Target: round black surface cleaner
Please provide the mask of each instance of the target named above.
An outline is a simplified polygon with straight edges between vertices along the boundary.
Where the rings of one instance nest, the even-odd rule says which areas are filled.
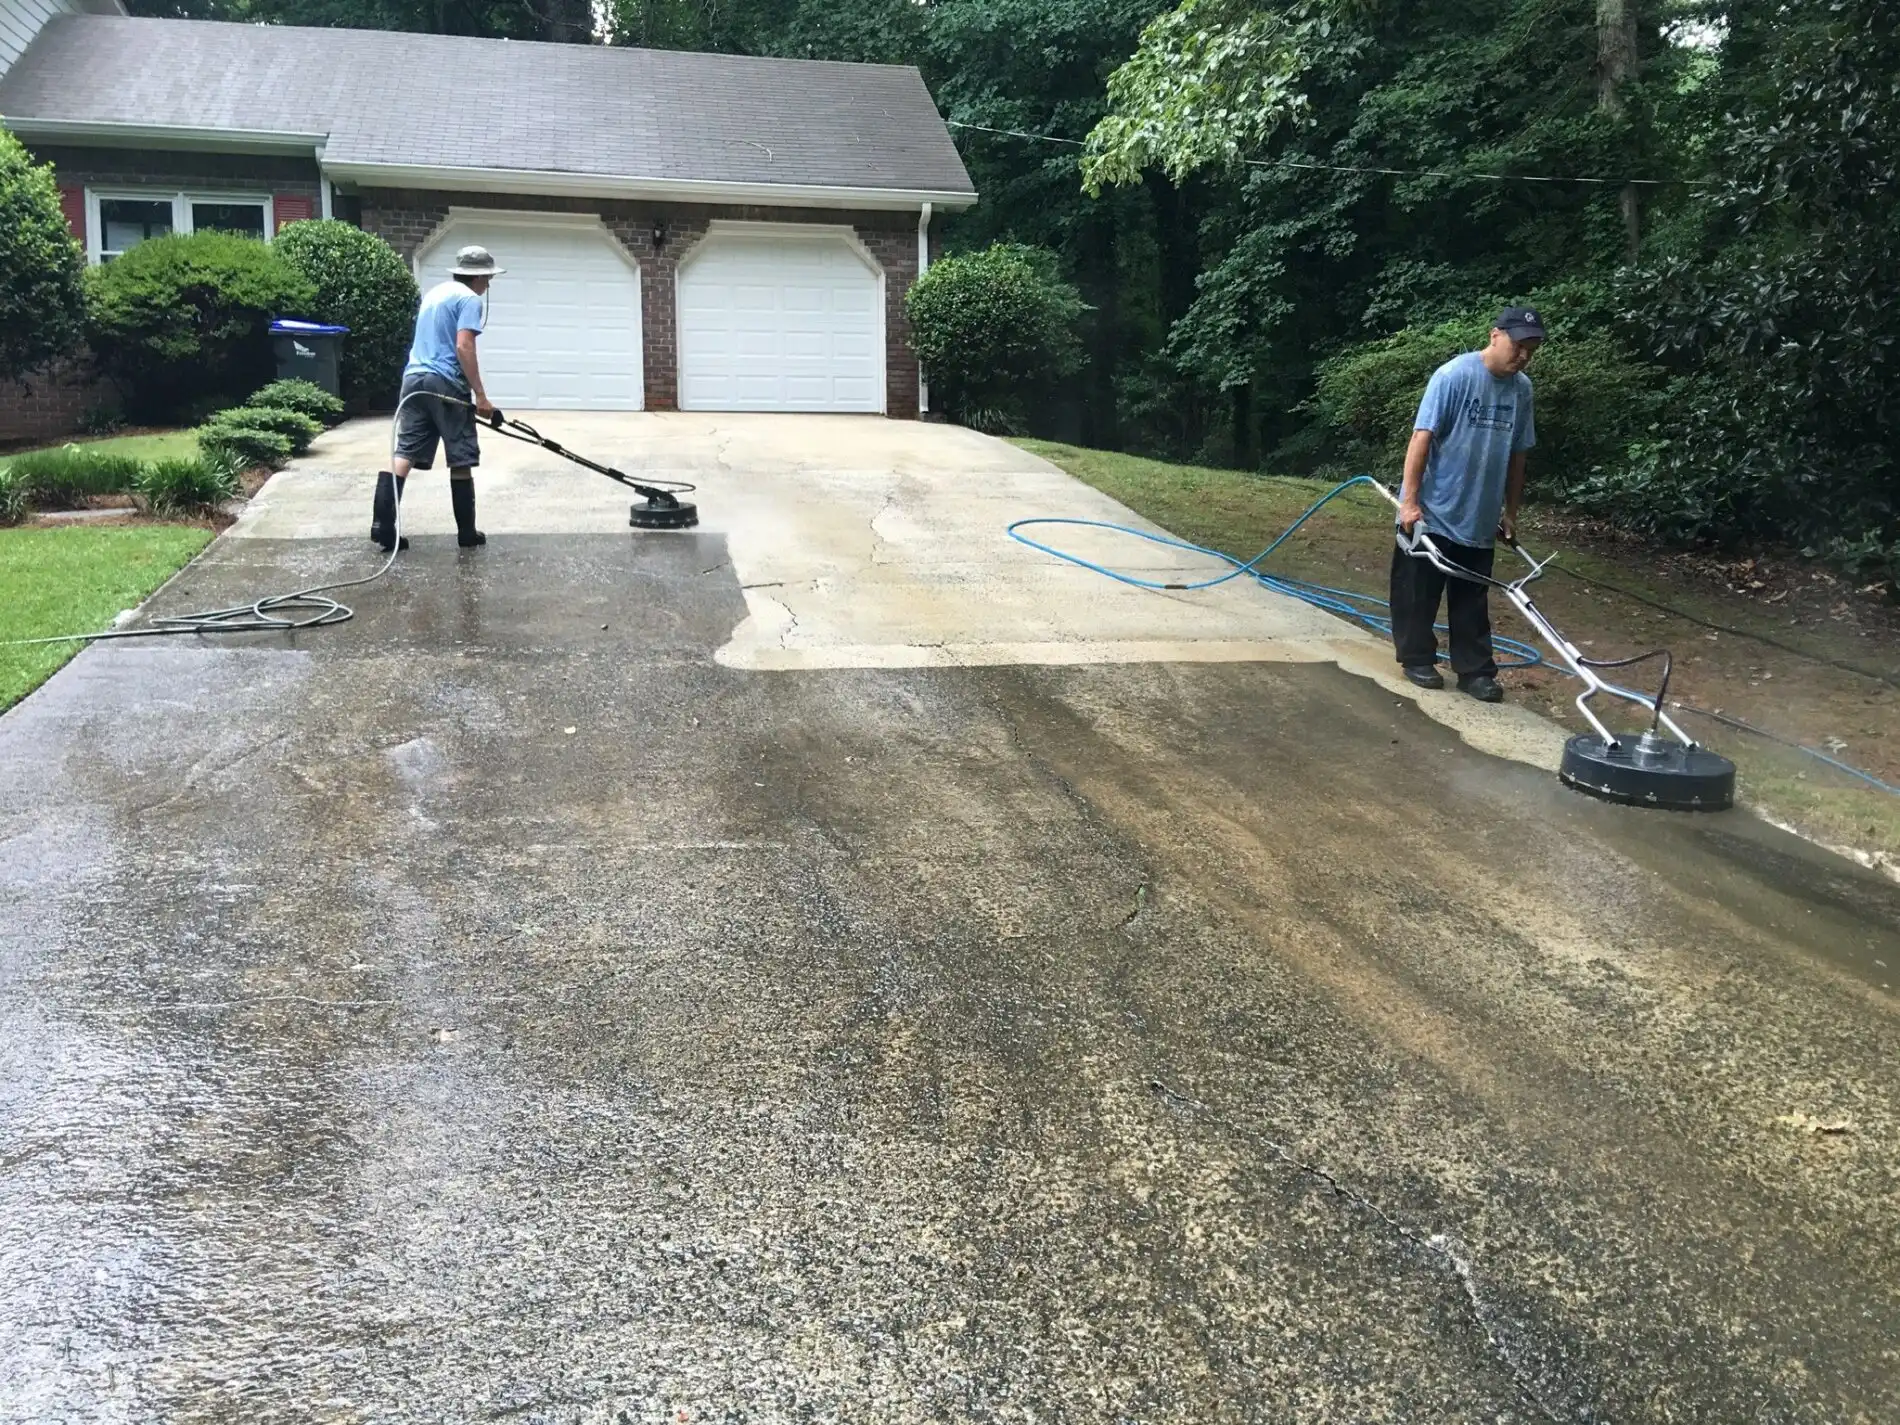
[[[693,503],[680,501],[670,496],[656,496],[631,505],[630,527],[653,530],[685,529],[696,526],[698,522],[696,507]]]
[[[1701,747],[1689,747],[1646,733],[1612,746],[1593,734],[1573,736],[1566,745],[1559,774],[1570,787],[1607,800],[1636,806],[1693,811],[1720,811],[1733,805],[1735,766],[1728,759]]]

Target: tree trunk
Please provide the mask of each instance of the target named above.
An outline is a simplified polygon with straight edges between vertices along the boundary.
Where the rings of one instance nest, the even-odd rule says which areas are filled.
[[[1254,471],[1258,465],[1253,418],[1252,385],[1243,385],[1232,388],[1233,451],[1236,468],[1246,471]]]
[[[1637,75],[1639,64],[1638,0],[1597,0],[1598,86],[1598,108],[1618,120],[1627,119],[1627,104],[1622,90],[1626,82]],[[1639,256],[1641,232],[1640,192],[1635,184],[1626,184],[1621,193],[1619,205],[1624,223],[1628,256],[1632,262]]]
[[[546,18],[548,41],[562,43],[592,43],[595,39],[593,0],[543,0],[542,12]]]

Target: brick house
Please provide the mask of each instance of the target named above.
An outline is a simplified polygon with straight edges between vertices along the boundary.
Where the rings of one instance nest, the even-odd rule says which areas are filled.
[[[21,0],[40,16],[36,32],[0,77],[0,120],[54,169],[68,219],[95,264],[154,234],[211,227],[269,237],[290,221],[337,216],[386,238],[429,286],[465,243],[489,246],[510,272],[494,286],[482,366],[496,400],[511,408],[856,411],[914,418],[926,402],[903,316],[903,296],[930,259],[932,215],[969,207],[977,195],[919,74],[911,68],[378,32],[126,18],[111,0]]]

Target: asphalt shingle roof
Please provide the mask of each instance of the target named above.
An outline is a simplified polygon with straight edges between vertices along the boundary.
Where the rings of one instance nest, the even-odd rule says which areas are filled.
[[[0,114],[10,118],[327,134],[326,161],[533,170],[589,176],[883,189],[973,194],[973,186],[919,73],[913,68],[368,31],[78,15],[51,21],[0,83]]]

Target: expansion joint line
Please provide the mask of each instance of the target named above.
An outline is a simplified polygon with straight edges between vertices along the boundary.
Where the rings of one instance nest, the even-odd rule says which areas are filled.
[[[1340,1181],[1331,1171],[1300,1158],[1282,1143],[1229,1121],[1201,1101],[1178,1091],[1157,1076],[1149,1079],[1150,1089],[1170,1100],[1196,1112],[1245,1139],[1264,1145],[1281,1163],[1323,1184],[1331,1193],[1372,1215],[1392,1233],[1435,1258],[1460,1284],[1471,1315],[1495,1358],[1500,1362],[1520,1395],[1545,1419],[1559,1425],[1573,1417],[1560,1412],[1548,1402],[1493,1324],[1497,1315],[1482,1297],[1472,1263],[1446,1233],[1424,1235],[1389,1213],[1375,1201]]]

